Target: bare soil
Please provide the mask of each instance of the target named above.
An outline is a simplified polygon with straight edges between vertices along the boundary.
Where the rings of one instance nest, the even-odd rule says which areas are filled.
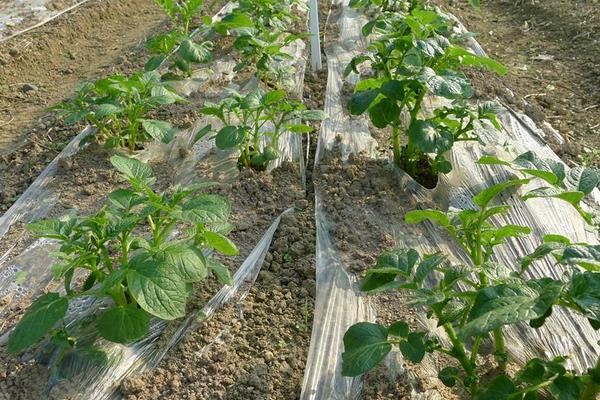
[[[458,16],[468,29],[479,34],[476,38],[491,58],[497,59],[510,69],[505,77],[475,70],[470,72],[478,98],[493,99],[497,97],[510,106],[525,111],[540,128],[547,121],[568,141],[565,145],[553,144],[554,150],[567,161],[582,162],[599,165],[600,157],[587,153],[600,149],[600,65],[597,60],[600,49],[600,2],[596,0],[579,1],[561,0],[496,0],[482,1],[481,9],[474,9],[461,0],[435,0]]]

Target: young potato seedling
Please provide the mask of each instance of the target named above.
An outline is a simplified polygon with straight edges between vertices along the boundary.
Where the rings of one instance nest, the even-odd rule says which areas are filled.
[[[297,122],[301,120],[310,121],[321,120],[325,118],[325,114],[318,110],[308,110],[304,104],[297,100],[288,98],[284,90],[269,90],[256,89],[245,95],[235,92],[218,104],[208,104],[200,110],[202,114],[218,118],[224,126],[216,134],[215,138],[217,147],[221,149],[239,148],[240,153],[238,164],[240,168],[253,168],[259,170],[266,170],[270,162],[279,158],[279,142],[281,135],[285,132],[303,134],[312,131],[312,126]],[[200,132],[207,135],[212,130],[212,126],[208,126]]]
[[[38,298],[29,308],[10,336],[8,343],[8,352],[18,353],[35,344],[50,331],[55,341],[66,343],[62,338],[69,338],[68,344],[76,347],[78,339],[69,337],[65,328],[55,328],[65,318],[70,302],[81,297],[93,297],[105,300],[108,305],[95,318],[95,328],[101,337],[112,342],[127,343],[141,339],[148,334],[151,316],[170,321],[185,316],[187,301],[192,292],[192,285],[206,278],[211,270],[224,284],[231,284],[231,277],[227,268],[204,252],[209,249],[225,255],[237,255],[237,248],[226,236],[232,227],[228,222],[231,207],[223,197],[198,193],[201,187],[176,187],[170,192],[156,192],[152,187],[155,181],[149,166],[137,160],[114,155],[110,162],[130,184],[130,189],[119,189],[109,194],[108,204],[92,216],[43,220],[28,225],[29,229],[40,237],[55,239],[60,245],[57,264],[52,267],[54,278],[63,282],[64,293],[50,292]],[[149,235],[143,234],[146,227],[150,231]],[[85,278],[83,282],[78,281],[78,277]]]
[[[586,373],[578,374],[566,368],[566,358],[558,357],[551,360],[532,358],[517,374],[509,375],[506,371],[507,363],[511,361],[507,351],[503,329],[507,326],[528,322],[533,330],[541,327],[557,306],[588,318],[593,329],[600,329],[600,247],[574,243],[559,235],[547,235],[542,245],[514,266],[506,266],[494,261],[496,247],[505,243],[507,239],[530,235],[530,227],[515,225],[495,226],[492,220],[510,211],[510,206],[492,204],[502,192],[528,183],[536,177],[554,185],[562,183],[564,169],[555,164],[538,159],[533,153],[525,153],[509,165],[530,177],[526,179],[512,179],[492,186],[482,191],[473,198],[474,209],[444,212],[433,210],[417,210],[406,213],[405,220],[409,225],[429,221],[445,229],[464,250],[470,260],[470,265],[450,265],[443,254],[438,253],[422,257],[413,249],[395,251],[381,255],[374,269],[368,270],[360,289],[366,292],[401,290],[408,296],[408,305],[425,309],[428,317],[435,319],[446,333],[450,344],[445,346],[433,331],[412,331],[406,321],[399,321],[388,327],[377,324],[359,323],[348,329],[344,339],[343,374],[353,377],[369,371],[385,358],[394,346],[398,346],[405,359],[419,364],[427,353],[439,352],[454,359],[459,367],[447,366],[438,373],[443,385],[452,387],[459,383],[475,399],[525,400],[541,398],[583,400],[595,399],[600,390],[600,361]],[[546,278],[530,279],[528,272],[536,262],[549,256],[555,257],[555,269],[563,268],[564,276],[560,279]],[[498,373],[488,381],[479,361],[481,343],[489,337],[493,340]],[[578,169],[570,173],[579,180],[570,182],[585,192],[592,191],[585,185],[596,186],[598,177],[592,171]],[[488,157],[483,161],[499,164],[500,160]],[[580,204],[572,203],[579,211]]]
[[[487,68],[503,75],[506,71],[502,65],[486,57],[477,56],[452,42],[450,21],[435,10],[424,7],[414,1],[408,12],[384,13],[363,26],[363,34],[375,36],[369,47],[369,52],[355,57],[346,68],[345,76],[358,72],[359,64],[368,63],[375,76],[362,79],[357,83],[354,94],[347,104],[350,114],[357,115],[368,114],[373,125],[378,128],[391,127],[394,163],[420,182],[435,187],[437,173],[449,173],[452,167],[444,155],[458,141],[480,140],[475,128],[479,126],[492,130],[500,128],[495,116],[496,106],[492,103],[486,103],[477,107],[469,105],[467,101],[472,95],[471,81],[459,70],[463,66],[473,66]],[[452,101],[451,105],[435,109],[426,115],[423,105],[427,95],[439,96]],[[406,136],[407,146],[401,146],[401,135]],[[434,155],[432,160],[428,154]],[[486,119],[488,124],[482,123]]]
[[[165,62],[170,61],[169,71],[180,71],[190,78],[193,64],[199,64],[209,62],[212,58],[212,50],[214,45],[210,40],[205,40],[198,43],[194,40],[194,36],[202,36],[209,32],[213,26],[212,17],[205,15],[200,18],[200,25],[194,35],[192,35],[191,28],[196,16],[200,14],[204,4],[204,0],[187,0],[183,1],[173,0],[154,0],[165,12],[171,20],[175,28],[162,34],[155,36],[148,41],[146,47],[154,56],[145,64],[145,71],[158,70]]]
[[[156,72],[147,72],[134,75],[128,78],[122,75],[116,75],[101,79],[93,83],[85,83],[77,89],[73,100],[61,103],[51,108],[57,110],[65,119],[65,124],[72,124],[81,121],[88,122],[96,128],[96,134],[88,136],[87,140],[94,138],[103,141],[107,148],[126,147],[132,153],[139,147],[141,142],[153,140],[169,143],[177,133],[177,129],[165,121],[144,118],[150,111],[161,106],[186,101],[171,88],[161,81],[160,75]]]

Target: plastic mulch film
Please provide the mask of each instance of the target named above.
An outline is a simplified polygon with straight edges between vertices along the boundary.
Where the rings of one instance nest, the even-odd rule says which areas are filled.
[[[348,265],[355,256],[353,249],[337,247],[332,237],[337,233],[338,221],[333,213],[344,207],[342,218],[363,219],[393,238],[391,248],[413,247],[422,253],[442,252],[458,263],[469,263],[466,253],[442,232],[429,223],[411,227],[403,223],[403,213],[417,208],[462,209],[475,207],[470,198],[482,189],[511,177],[509,170],[496,166],[483,166],[475,163],[483,155],[496,154],[502,158],[511,159],[526,151],[533,151],[541,157],[560,160],[543,141],[544,134],[525,116],[505,107],[498,117],[504,128],[487,146],[472,142],[456,144],[449,156],[454,168],[449,175],[441,176],[438,186],[432,190],[425,189],[401,171],[390,165],[384,180],[391,188],[378,196],[377,188],[371,195],[382,198],[383,207],[370,206],[370,198],[359,204],[347,199],[337,201],[327,198],[316,183],[317,255],[317,293],[311,342],[301,399],[362,399],[360,380],[341,377],[342,338],[347,328],[356,322],[372,321],[382,316],[400,319],[407,316],[398,314],[401,298],[374,296],[368,299],[358,292],[355,278]],[[377,163],[377,140],[369,134],[367,119],[350,117],[344,109],[342,87],[342,73],[347,63],[365,44],[357,39],[364,21],[363,17],[347,7],[345,1],[338,23],[340,35],[338,40],[325,44],[329,70],[325,107],[331,119],[322,124],[316,161],[315,181],[325,176],[322,160],[332,152],[338,152],[344,161],[352,153],[361,153]],[[556,310],[541,329],[534,330],[524,324],[504,329],[509,350],[520,363],[532,357],[552,358],[556,356],[568,356],[571,368],[582,371],[594,364],[599,352],[597,343],[600,337],[585,320],[562,310]],[[513,240],[497,249],[495,261],[515,267],[519,258],[532,252],[541,243],[544,234],[555,233],[569,237],[574,242],[599,243],[595,232],[590,229],[575,210],[561,200],[543,199],[521,200],[517,193],[503,195],[501,199],[512,207],[510,214],[493,222],[499,225],[516,224],[530,226],[533,232],[529,237]],[[537,262],[531,270],[531,277],[550,276],[558,279],[564,273],[549,262]],[[419,378],[424,381],[437,379],[437,360],[427,356],[425,364],[419,366]],[[399,354],[391,354],[386,363],[390,379],[404,371]],[[442,397],[435,388],[420,394],[411,387],[411,398],[430,399]],[[422,313],[417,313],[416,320],[435,329]],[[483,54],[481,47],[473,40],[471,47],[474,52]],[[535,188],[539,183],[533,183],[519,192]],[[357,229],[349,235],[365,234]],[[378,176],[372,176],[371,181],[377,184]],[[372,242],[373,252],[380,243]],[[325,192],[330,181],[324,181]],[[597,189],[593,197],[598,198]]]
[[[346,330],[355,323],[375,319],[372,310],[358,297],[353,288],[357,280],[346,271],[340,258],[330,240],[328,222],[324,212],[321,193],[315,187],[316,239],[316,298],[311,341],[303,383],[301,399],[351,399],[360,397],[361,380],[357,378],[345,378],[341,376],[341,356],[343,349],[342,339]],[[334,43],[324,40],[327,57],[328,74],[325,104],[325,109],[328,119],[322,122],[315,160],[316,165],[325,150],[332,148],[339,133],[344,135],[341,146],[342,155],[364,151],[370,154],[374,154],[377,144],[369,134],[369,126],[366,120],[349,120],[344,114],[344,106],[341,101],[343,72],[350,59],[366,47],[366,43],[360,32],[365,20],[353,10],[347,7],[348,1],[333,6],[344,7],[337,23],[340,29],[340,39]]]
[[[245,295],[257,276],[280,220],[279,215],[266,231],[253,250],[234,274],[234,285],[222,288],[206,305],[202,310],[181,321],[164,322],[156,320],[152,322],[150,335],[139,342],[126,346],[95,339],[94,346],[101,348],[104,355],[73,352],[67,355],[49,351],[51,347],[46,346],[35,354],[27,353],[23,358],[44,357],[50,366],[50,379],[48,390],[64,379],[68,379],[69,392],[79,399],[108,399],[117,396],[116,390],[123,378],[156,366],[173,346],[177,344],[189,329],[209,317],[224,303]],[[173,143],[169,145],[154,143],[135,156],[142,160],[172,160],[177,167],[173,177],[173,184],[191,183],[197,173],[195,167],[200,162],[210,166],[210,170],[203,170],[202,179],[224,182],[232,182],[239,172],[236,166],[237,152],[217,150],[213,138],[206,137],[191,146],[194,133],[210,121],[203,119],[186,132],[181,132]],[[19,255],[0,255],[0,297],[8,300],[0,311],[0,321],[6,318],[2,311],[22,302],[29,302],[47,289],[60,290],[52,279],[51,266],[54,261],[52,253],[57,248],[53,242],[44,239],[36,241]],[[46,216],[55,204],[57,194],[51,192],[49,182],[55,177],[59,158],[77,153],[82,137],[91,132],[88,128],[74,139],[57,159],[52,162],[22,197],[13,206],[0,221],[3,234],[17,221],[28,221]],[[232,79],[234,63],[217,61],[212,68],[212,74],[207,70],[195,74],[186,90],[196,91],[213,98],[221,98],[227,95],[226,89],[216,89],[225,77]],[[280,138],[280,162],[291,161],[300,164],[301,178],[305,176],[302,142],[299,135],[287,133]],[[80,330],[85,339],[86,318],[104,304],[91,298],[71,305],[67,317],[69,326]],[[295,57],[290,61],[296,69],[294,90],[301,94],[305,69],[304,42],[297,41],[288,49]],[[0,325],[0,344],[5,343],[10,333]],[[183,147],[192,149],[182,163],[179,150]],[[248,87],[235,89],[247,90],[253,86],[252,81]],[[24,274],[28,276],[24,281],[18,278]],[[97,360],[108,358],[108,363]]]

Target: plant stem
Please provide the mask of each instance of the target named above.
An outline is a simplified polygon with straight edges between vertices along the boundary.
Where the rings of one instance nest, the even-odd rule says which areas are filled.
[[[393,150],[394,162],[397,167],[401,168],[401,159],[400,136],[400,130],[399,125],[395,124],[393,126],[393,135],[392,139],[393,143]]]
[[[507,356],[505,348],[505,342],[502,330],[503,329],[499,328],[494,330],[495,352],[495,358],[501,371],[505,372],[507,365]]]
[[[452,354],[459,362],[464,370],[471,379],[471,382],[469,390],[471,394],[475,394],[478,390],[478,385],[473,364],[466,354],[465,348],[463,344],[459,339],[454,329],[451,324],[448,323],[443,325],[444,328],[449,337],[452,344]]]

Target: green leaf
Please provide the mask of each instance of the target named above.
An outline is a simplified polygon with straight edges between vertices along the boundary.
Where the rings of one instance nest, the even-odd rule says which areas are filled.
[[[8,341],[8,352],[14,354],[22,351],[39,341],[50,329],[65,316],[68,308],[68,300],[57,293],[47,293],[33,302],[24,315],[11,334]]]
[[[500,63],[488,57],[476,55],[459,46],[451,46],[451,48],[447,50],[447,57],[458,57],[463,65],[485,68],[490,70],[502,76],[507,74],[508,71],[506,67]],[[479,0],[469,0],[471,4],[476,3],[478,6]]]
[[[144,66],[144,70],[147,71],[153,71],[157,69],[166,61],[167,57],[163,55],[152,56]]]
[[[468,321],[460,331],[460,337],[465,338],[483,335],[503,326],[539,318],[545,315],[557,300],[561,293],[563,286],[562,282],[547,278],[527,281],[525,285],[517,284],[503,284],[489,287],[479,290],[471,311]]]
[[[223,283],[230,286],[233,285],[233,280],[230,272],[228,268],[216,260],[211,257],[207,257],[206,260],[208,268],[213,271],[219,280]]]
[[[113,271],[105,277],[101,284],[99,289],[102,294],[106,294],[112,289],[116,286],[120,284],[125,279],[126,275],[126,271],[123,269],[118,269]]]
[[[560,162],[549,159],[542,159],[532,152],[530,151],[518,156],[512,163],[519,166],[521,171],[544,180],[552,185],[560,185],[565,178],[565,172],[564,165]]]
[[[499,183],[481,191],[472,199],[474,203],[481,208],[486,208],[491,201],[497,196],[508,188],[522,186],[530,181],[527,179],[514,179]]]
[[[196,132],[196,133],[192,142],[192,144],[194,144],[200,140],[212,131],[212,125],[210,124],[208,125]]]
[[[318,110],[304,110],[300,112],[298,116],[302,119],[308,121],[320,121],[324,120],[328,117],[326,113],[324,111]]]
[[[240,253],[232,241],[226,237],[216,232],[207,231],[204,233],[205,243],[208,247],[212,248],[222,254],[230,256],[234,256]]]
[[[218,148],[223,149],[227,149],[232,148],[238,145],[244,141],[244,128],[235,126],[226,126],[219,131],[216,136],[216,144]]]
[[[381,93],[387,97],[391,99],[397,101],[403,101],[405,96],[404,91],[404,86],[403,82],[395,80],[390,80],[385,83],[381,88]]]
[[[441,226],[445,228],[452,227],[452,225],[447,215],[439,211],[435,210],[415,210],[405,213],[405,222],[408,224],[417,224],[422,222],[428,220]]]
[[[407,340],[401,341],[399,346],[402,353],[408,360],[414,363],[420,363],[423,359],[425,355],[426,350],[422,338],[422,334],[414,332],[409,334]]]
[[[382,129],[396,121],[400,116],[400,110],[398,106],[395,101],[387,98],[383,98],[383,99],[373,105],[369,109],[369,116],[374,126],[378,128]]]
[[[127,269],[126,274],[129,291],[139,305],[149,313],[162,319],[167,320],[171,320],[185,316],[187,295],[186,281],[178,274],[174,274],[171,268],[154,260],[149,259],[143,254],[132,259]]]
[[[274,90],[268,92],[262,97],[261,102],[263,104],[267,106],[273,105],[279,102],[285,98],[287,93],[283,90]]]
[[[516,392],[517,388],[510,378],[505,375],[501,374],[491,381],[486,388],[477,394],[474,398],[474,400],[508,400],[510,396]]]
[[[416,270],[414,281],[419,283],[423,282],[426,277],[433,271],[443,263],[447,260],[446,256],[439,252],[431,255],[425,256],[424,260],[420,263]]]
[[[415,144],[422,153],[433,153],[440,154],[449,150],[452,148],[454,141],[454,136],[452,131],[448,128],[442,125],[438,125],[432,120],[418,120],[409,127],[409,141]]]
[[[449,70],[443,71],[439,73],[428,67],[424,67],[419,77],[419,80],[427,85],[433,94],[450,99],[460,99],[469,98],[473,95],[470,80],[463,75],[462,73]]]
[[[438,377],[446,387],[455,387],[456,383],[460,378],[460,372],[458,368],[452,367],[445,367],[438,373]]]
[[[600,171],[595,168],[588,168],[581,166],[576,166],[569,171],[565,182],[566,186],[569,190],[578,191],[588,195],[600,184]]]
[[[344,344],[345,350],[342,356],[343,361],[342,366],[342,376],[358,376],[367,372],[374,368],[377,364],[383,360],[391,350],[392,346],[387,340],[387,330],[384,326],[367,322],[363,322],[354,325],[348,329],[344,336]]]
[[[230,203],[222,197],[217,195],[202,195],[191,198],[183,204],[181,218],[186,221],[197,224],[208,224],[225,223],[229,218],[231,211]]]
[[[575,377],[565,376],[561,376],[553,380],[548,389],[554,399],[559,400],[579,400],[582,390],[582,386],[580,382]]]
[[[117,189],[109,194],[108,198],[112,206],[124,210],[130,210],[131,208],[144,202],[144,198],[132,191],[127,189]]]
[[[172,125],[169,123],[164,121],[154,120],[140,119],[143,129],[154,139],[161,142],[165,143],[169,143],[172,141],[174,132]]]
[[[131,181],[137,181],[144,182],[147,184],[152,184],[154,180],[150,166],[138,160],[121,156],[115,155],[110,158],[110,160],[113,166],[127,179]]]
[[[394,281],[398,275],[408,278],[411,274],[415,264],[419,258],[419,254],[413,249],[406,250],[402,249],[394,252],[387,252],[383,254],[378,258],[376,267],[367,271],[367,274],[361,284],[360,290],[368,292],[385,290],[393,288],[387,284]]]
[[[388,335],[404,338],[407,338],[409,334],[409,326],[406,322],[402,321],[398,321],[391,325],[388,329]]]
[[[207,43],[198,44],[194,43],[191,39],[187,38],[183,40],[179,48],[179,53],[182,58],[186,61],[196,63],[203,63],[207,62],[211,59],[212,55],[210,49],[207,45]]]
[[[494,156],[482,156],[477,162],[477,163],[485,165],[496,165],[511,166],[511,163],[506,161],[500,160],[498,157]]]
[[[562,264],[577,265],[587,270],[596,271],[600,271],[600,245],[585,245],[570,245],[565,248],[560,256],[560,260]]]
[[[379,94],[379,89],[372,89],[356,93],[352,96],[348,103],[348,108],[349,112],[353,115],[362,115],[368,109]]]
[[[73,230],[77,223],[77,219],[70,217],[64,220],[56,219],[50,219],[42,220],[27,224],[27,229],[39,236],[61,240],[68,240]]]
[[[94,113],[97,118],[102,120],[103,119],[110,116],[117,114],[123,111],[123,108],[115,106],[115,105],[107,103],[108,104],[100,104],[95,108],[95,112]]]
[[[120,306],[110,309],[103,313],[99,318],[97,322],[98,330],[102,337],[112,342],[121,343],[129,343],[139,339],[146,335],[149,331],[149,327],[150,319],[148,313],[143,310],[139,309],[134,306]]]
[[[157,261],[171,268],[176,272],[187,282],[193,283],[201,281],[206,277],[208,272],[205,258],[201,251],[195,248],[192,244],[176,243],[168,246],[161,250],[156,256]]]

